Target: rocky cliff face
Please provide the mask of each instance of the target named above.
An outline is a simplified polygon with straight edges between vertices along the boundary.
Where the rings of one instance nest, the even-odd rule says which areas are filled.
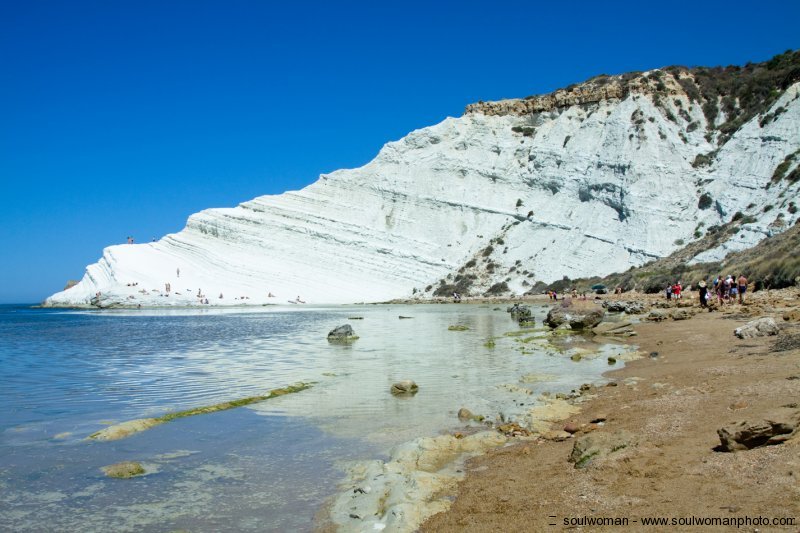
[[[386,145],[372,162],[359,169],[335,171],[300,191],[260,197],[230,209],[210,209],[191,216],[184,230],[151,244],[110,246],[77,285],[48,298],[45,305],[186,305],[207,299],[211,304],[282,303],[298,298],[313,303],[373,301],[450,292],[504,294],[525,292],[535,282],[623,271],[669,253],[738,213],[749,221],[733,239],[700,254],[695,260],[718,259],[797,222],[800,152],[800,88],[797,52],[770,69],[768,63],[735,69],[668,69],[614,77],[603,76],[547,96],[472,104],[465,113]]]

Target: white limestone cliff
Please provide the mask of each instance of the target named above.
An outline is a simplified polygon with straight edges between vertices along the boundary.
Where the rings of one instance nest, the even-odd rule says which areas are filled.
[[[772,105],[768,122],[761,113],[741,126],[719,147],[719,132],[708,126],[701,105],[683,91],[676,77],[667,76],[661,97],[646,88],[647,72],[621,88],[613,82],[598,91],[586,83],[568,92],[540,98],[473,104],[464,116],[413,132],[399,141],[387,143],[374,160],[359,169],[335,171],[302,190],[257,198],[233,208],[209,209],[190,216],[185,229],[153,243],[109,246],[97,263],[90,265],[80,283],[45,300],[47,306],[195,305],[207,299],[210,305],[283,304],[298,298],[308,303],[341,303],[430,296],[440,284],[467,278],[472,294],[483,294],[488,288],[520,294],[534,282],[618,272],[668,254],[715,225],[728,221],[737,211],[754,218],[730,241],[695,258],[713,261],[793,224],[798,217],[789,204],[799,196],[800,181],[771,183],[776,167],[788,159],[791,172],[800,158],[790,159],[800,148],[800,84],[791,85]],[[697,155],[711,154],[707,166],[697,166]],[[711,205],[700,206],[703,194],[710,195]]]

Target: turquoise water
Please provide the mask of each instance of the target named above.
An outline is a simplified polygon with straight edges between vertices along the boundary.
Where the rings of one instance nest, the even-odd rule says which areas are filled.
[[[520,390],[561,392],[596,379],[608,367],[604,357],[571,362],[568,350],[558,350],[506,334],[519,329],[502,308],[462,305],[299,307],[286,308],[112,311],[96,312],[31,309],[21,306],[0,306],[0,406],[0,530],[165,531],[263,531],[310,530],[325,500],[335,493],[346,462],[384,457],[392,445],[461,426],[454,414],[463,406],[486,416],[510,418],[533,403],[534,396]],[[88,435],[113,423],[259,394],[299,381],[315,381],[313,388],[244,408],[178,420],[116,442],[85,441]],[[129,480],[108,479],[99,467],[125,460],[141,461],[149,474]],[[361,338],[351,345],[331,345],[326,340],[327,331],[349,322]],[[396,398],[388,393],[392,381],[414,379],[421,389],[413,398]],[[532,373],[545,374],[544,380],[519,379]],[[468,325],[468,331],[448,331],[448,325]],[[488,338],[495,338],[495,348],[485,347]]]

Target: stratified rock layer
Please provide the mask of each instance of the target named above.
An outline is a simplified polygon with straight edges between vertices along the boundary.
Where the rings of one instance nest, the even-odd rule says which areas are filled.
[[[210,209],[191,216],[185,229],[151,244],[109,246],[78,284],[47,299],[46,306],[95,305],[106,307],[146,305],[230,305],[276,303],[341,303],[434,295],[523,293],[535,282],[620,272],[668,254],[739,212],[749,217],[738,233],[714,249],[702,251],[695,260],[718,260],[732,250],[743,249],[793,224],[798,216],[790,200],[799,196],[800,181],[790,179],[800,162],[800,104],[798,84],[789,85],[767,110],[722,133],[717,127],[725,118],[725,104],[710,125],[698,96],[683,91],[688,74],[653,71],[629,78],[598,79],[541,97],[474,104],[461,118],[450,118],[384,146],[375,159],[359,169],[335,171],[300,191],[256,198],[234,208]]]

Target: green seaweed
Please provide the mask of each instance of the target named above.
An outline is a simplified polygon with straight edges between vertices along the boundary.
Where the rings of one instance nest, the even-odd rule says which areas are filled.
[[[139,420],[145,424],[131,429],[124,434],[108,439],[104,436],[115,425],[89,435],[87,439],[115,440],[127,437],[155,426],[178,419],[196,415],[212,413],[244,406],[309,389],[315,382],[300,382],[283,388],[275,389],[264,395],[254,396],[223,402],[214,405],[198,407],[166,414],[159,417]],[[116,426],[127,424],[123,423]]]
[[[464,331],[469,330],[469,327],[464,325],[450,325],[448,328],[449,331]]]
[[[162,423],[185,417],[211,413],[231,409],[248,405],[288,394],[302,391],[311,387],[311,383],[299,383],[278,389],[274,389],[267,394],[262,396],[254,396],[220,403],[209,406],[205,406],[167,414],[155,419]]]
[[[593,458],[599,454],[599,451],[595,451],[595,452],[585,455],[578,460],[575,464],[575,468],[581,469],[587,467],[589,463]]]

